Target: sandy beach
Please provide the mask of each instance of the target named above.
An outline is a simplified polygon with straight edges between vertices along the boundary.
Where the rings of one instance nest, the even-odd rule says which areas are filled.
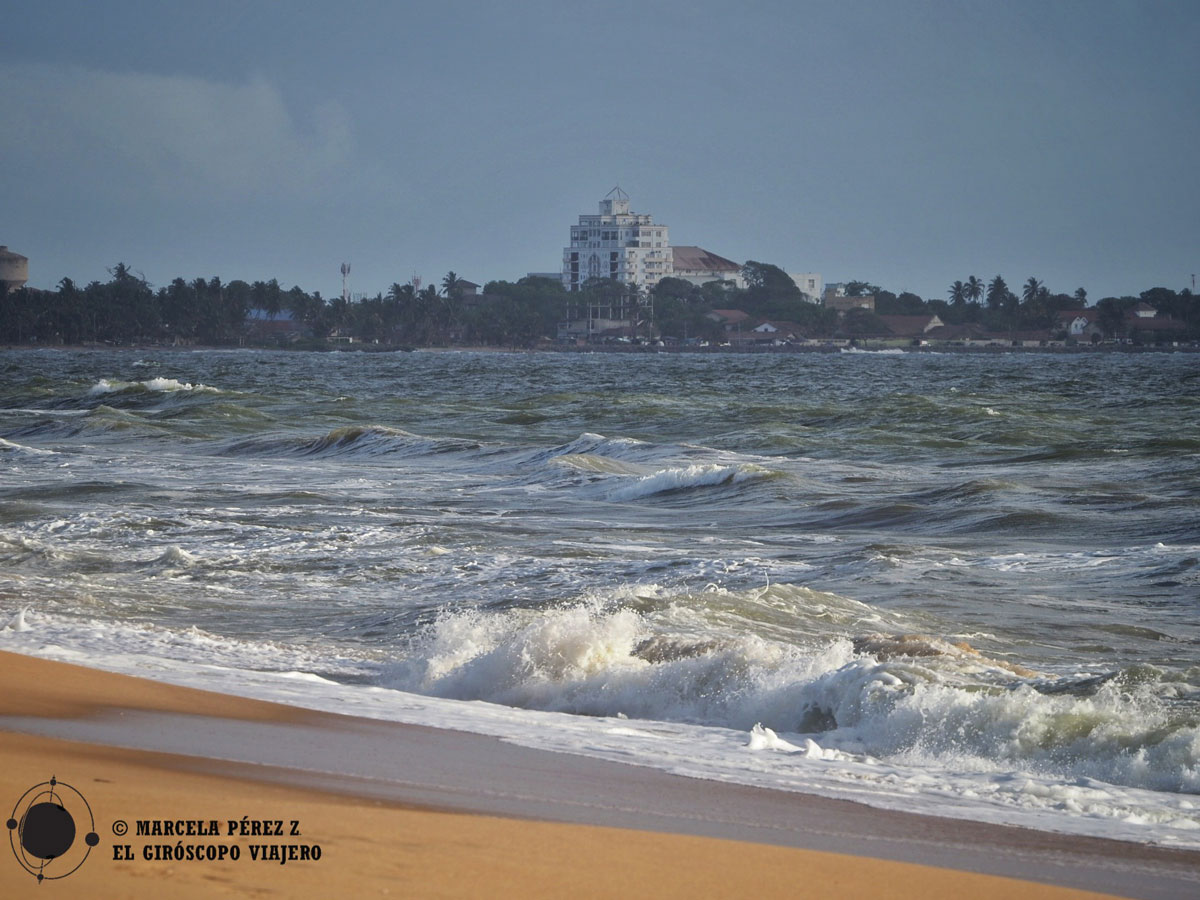
[[[1197,854],[886,813],[853,804],[685,779],[641,769],[518,748],[476,736],[334,716],[148,681],[0,652],[2,776],[4,805],[17,805],[28,789],[55,777],[68,813],[85,821],[77,796],[87,798],[99,843],[80,862],[87,822],[81,822],[71,850],[45,867],[47,878],[78,864],[73,874],[40,886],[11,853],[0,869],[0,891],[11,898],[51,892],[58,896],[135,897],[170,891],[173,896],[327,896],[337,892],[407,896],[665,896],[872,896],[1081,897],[1107,890],[1133,896],[1187,896],[1200,872]],[[1088,890],[1019,882],[1000,874]],[[240,858],[208,859],[219,847]]]

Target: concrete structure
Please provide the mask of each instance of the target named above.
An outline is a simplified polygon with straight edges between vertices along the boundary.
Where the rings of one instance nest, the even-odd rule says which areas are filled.
[[[834,294],[827,290],[824,296],[823,306],[836,310],[840,315],[850,310],[859,308],[874,312],[875,308],[875,299],[873,295],[861,296],[850,296]]]
[[[698,286],[715,281],[723,281],[732,282],[736,288],[745,288],[741,265],[702,248],[693,246],[676,246],[672,248],[673,276]]]
[[[819,303],[824,293],[824,287],[822,276],[818,273],[787,273],[792,280],[804,295],[807,302]]]
[[[628,195],[617,186],[600,202],[598,215],[580,215],[578,225],[571,227],[570,243],[563,251],[562,283],[568,291],[578,291],[589,279],[610,278],[624,285],[633,285],[645,290],[652,288],[660,279],[673,274],[673,259],[667,225],[653,223],[652,216],[630,212]]]
[[[12,290],[17,290],[24,286],[28,279],[28,258],[10,251],[6,246],[0,245],[0,288],[5,292]]]

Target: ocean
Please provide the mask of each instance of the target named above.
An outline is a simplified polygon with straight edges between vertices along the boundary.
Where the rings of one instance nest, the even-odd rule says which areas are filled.
[[[874,806],[1195,849],[1200,843],[1200,372],[1195,354],[778,354],[152,351],[9,350],[0,352],[0,649],[302,706],[500,736],[507,741],[724,781],[851,799]]]

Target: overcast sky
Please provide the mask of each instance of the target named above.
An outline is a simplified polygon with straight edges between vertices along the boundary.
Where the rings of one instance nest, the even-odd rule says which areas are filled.
[[[30,285],[50,289],[65,275],[86,284],[121,260],[159,286],[175,276],[268,279],[336,295],[343,261],[352,263],[351,291],[373,294],[415,274],[436,282],[449,270],[478,283],[559,269],[570,226],[618,183],[631,197],[632,208],[670,226],[673,244],[695,244],[742,263],[748,259],[943,298],[952,280],[1003,274],[1014,288],[1034,275],[1056,292],[1085,287],[1093,299],[1161,286],[1182,289],[1200,269],[1200,3],[1099,0],[840,0],[836,3],[683,0],[355,2],[38,1],[6,12],[0,37],[0,243],[30,258]]]

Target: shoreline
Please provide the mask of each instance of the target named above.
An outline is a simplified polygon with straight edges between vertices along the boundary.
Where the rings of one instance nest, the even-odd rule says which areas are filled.
[[[733,355],[793,355],[855,353],[871,354],[900,352],[915,355],[962,354],[991,356],[1018,353],[1073,356],[1100,355],[1135,355],[1151,353],[1200,353],[1200,343],[1173,346],[1161,345],[1134,345],[1018,346],[990,345],[986,346],[936,345],[919,346],[887,344],[867,340],[854,346],[826,345],[753,346],[749,347],[696,347],[593,344],[578,346],[552,343],[526,347],[489,345],[433,345],[429,346],[357,344],[327,344],[323,346],[233,345],[201,345],[183,346],[151,344],[93,345],[8,344],[0,346],[0,352],[42,350],[82,352],[95,351],[120,352],[216,352],[255,351],[305,353],[486,353],[509,354],[553,353],[572,354],[609,353],[615,354],[720,356]]]
[[[687,896],[746,893],[750,886],[821,896],[847,892],[911,898],[970,891],[981,896],[1080,896],[1054,888],[1018,886],[996,875],[1143,897],[1184,896],[1200,887],[1200,853],[882,811],[843,801],[691,779],[636,767],[517,747],[479,735],[340,716],[143,680],[20,654],[0,652],[0,750],[6,763],[2,801],[13,804],[28,787],[53,775],[83,791],[96,812],[99,856],[67,882],[92,896],[127,895],[149,875],[164,875],[163,863],[114,860],[113,819],[151,819],[159,813],[190,819],[244,815],[305,820],[305,837],[322,841],[326,854],[322,861],[269,866],[176,863],[172,875],[199,893],[224,878],[231,892],[269,887],[298,896],[317,896],[348,882],[359,889],[390,884],[420,895],[463,896],[480,888],[498,896],[553,896],[566,890],[586,896],[646,895]],[[0,883],[19,887],[28,876],[9,858]],[[511,893],[493,888],[492,877],[510,879]],[[387,880],[402,871],[416,880],[406,885]],[[562,846],[561,858],[547,857],[546,846]],[[236,886],[232,875],[258,878]]]

